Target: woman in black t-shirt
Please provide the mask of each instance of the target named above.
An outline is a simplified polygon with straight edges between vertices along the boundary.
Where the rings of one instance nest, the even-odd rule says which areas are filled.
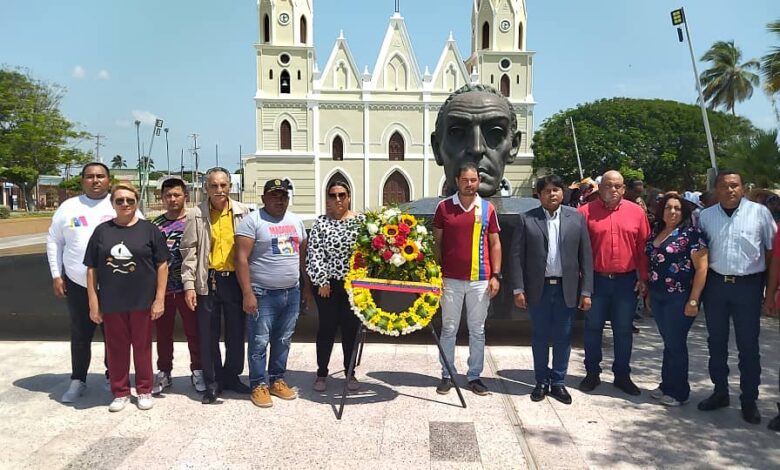
[[[114,399],[108,409],[113,412],[122,410],[130,400],[129,370],[130,366],[130,350],[132,345],[139,409],[146,410],[152,408],[154,403],[151,393],[153,382],[152,353],[152,323],[164,312],[164,300],[167,280],[169,251],[164,236],[153,224],[137,217],[136,206],[139,194],[132,185],[119,184],[112,187],[111,202],[117,214],[115,218],[98,226],[89,241],[83,263],[88,267],[87,280],[90,317],[96,324],[104,323],[107,357],[111,389]]]

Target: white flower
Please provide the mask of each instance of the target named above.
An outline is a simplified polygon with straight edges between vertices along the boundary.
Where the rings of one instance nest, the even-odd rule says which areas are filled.
[[[368,223],[366,226],[369,233],[369,234],[374,235],[377,233],[378,233],[379,229],[378,225],[375,223]]]
[[[406,261],[404,257],[398,253],[396,253],[390,258],[389,262],[394,265],[394,266],[399,267],[405,263]]]
[[[425,235],[428,233],[427,229],[424,225],[418,224],[416,227],[417,233],[422,234],[420,235]]]
[[[422,251],[424,248],[423,249],[423,244],[417,241],[414,242],[418,249],[418,250]]]

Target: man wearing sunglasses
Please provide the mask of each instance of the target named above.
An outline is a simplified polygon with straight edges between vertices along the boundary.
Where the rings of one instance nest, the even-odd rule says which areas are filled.
[[[249,210],[246,206],[230,198],[230,174],[225,168],[216,167],[209,170],[206,175],[206,187],[207,199],[189,211],[180,249],[182,256],[182,276],[186,306],[197,311],[201,361],[206,389],[202,399],[202,404],[213,404],[222,390],[231,390],[246,395],[252,390],[239,380],[245,359],[244,346],[245,317],[242,311],[242,293],[235,274],[234,255],[234,243],[235,229]],[[223,365],[219,344],[223,316],[225,327],[225,360]]]

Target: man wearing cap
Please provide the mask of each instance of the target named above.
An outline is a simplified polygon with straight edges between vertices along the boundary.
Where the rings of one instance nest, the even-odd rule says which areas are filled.
[[[221,391],[226,389],[245,394],[250,392],[250,388],[238,379],[243,371],[245,318],[242,309],[242,294],[235,274],[234,259],[234,242],[235,228],[250,211],[247,207],[229,197],[230,175],[224,168],[216,167],[206,172],[206,187],[207,199],[189,211],[180,249],[183,258],[182,273],[186,302],[189,308],[196,310],[198,319],[201,361],[206,389],[202,399],[202,404],[213,404]],[[223,316],[225,325],[225,360],[223,366],[219,344]]]
[[[243,295],[243,310],[248,316],[248,360],[252,403],[259,407],[267,408],[272,406],[271,394],[283,400],[294,400],[298,393],[289,387],[284,379],[291,340],[299,313],[301,294],[300,282],[306,247],[306,232],[302,220],[294,213],[287,211],[289,200],[289,187],[287,181],[273,179],[265,183],[262,199],[264,207],[244,218],[236,230],[236,272]],[[311,289],[304,290],[311,298]],[[270,343],[270,355],[266,354]]]
[[[171,375],[173,364],[173,336],[177,309],[182,320],[190,354],[191,381],[197,392],[205,392],[206,388],[201,367],[197,317],[194,310],[189,307],[184,299],[184,288],[181,277],[182,257],[179,249],[186,222],[187,183],[181,178],[174,176],[168,178],[162,183],[161,192],[163,206],[166,211],[152,221],[165,236],[170,253],[168,264],[168,278],[163,315],[155,321],[157,352],[157,364],[158,370],[152,390],[152,394],[158,394],[172,385]]]

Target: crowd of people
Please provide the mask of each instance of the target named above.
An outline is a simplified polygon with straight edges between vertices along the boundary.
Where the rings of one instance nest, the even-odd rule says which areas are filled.
[[[469,333],[468,388],[479,396],[490,392],[481,378],[484,363],[485,325],[490,300],[502,289],[511,289],[517,308],[529,309],[536,384],[529,398],[537,402],[548,396],[570,405],[572,398],[564,385],[570,356],[572,324],[578,309],[584,312],[585,375],[578,388],[588,394],[601,384],[602,338],[606,321],[614,335],[613,385],[631,396],[642,393],[631,378],[632,324],[639,297],[651,308],[664,344],[660,383],[649,395],[666,406],[683,406],[689,399],[687,335],[695,318],[705,304],[712,394],[697,406],[705,412],[729,406],[728,337],[733,321],[739,360],[742,417],[751,424],[762,420],[756,404],[761,372],[759,352],[760,315],[777,309],[774,293],[779,284],[780,240],[771,209],[746,199],[740,174],[722,170],[710,195],[669,192],[642,198],[643,186],[608,170],[599,180],[569,188],[555,175],[539,178],[535,187],[540,206],[519,216],[508,260],[502,260],[499,220],[493,203],[479,195],[480,170],[468,161],[457,169],[455,194],[440,201],[432,221],[436,255],[442,266],[442,378],[435,391],[447,395],[455,381],[454,341],[465,305]],[[344,287],[350,255],[364,216],[351,210],[351,187],[341,180],[326,187],[326,213],[317,218],[308,234],[300,217],[290,211],[287,181],[276,179],[265,182],[261,209],[254,211],[229,197],[229,173],[219,166],[206,172],[206,200],[187,211],[187,183],[173,176],[161,185],[165,213],[148,223],[137,209],[139,192],[129,184],[110,185],[110,170],[101,163],[89,163],[81,171],[83,194],[63,203],[53,217],[46,246],[55,296],[67,298],[71,329],[72,380],[61,402],[75,402],[84,394],[95,326],[103,327],[106,353],[106,382],[114,398],[108,409],[115,412],[125,408],[131,397],[129,373],[132,350],[138,409],[152,409],[154,397],[172,386],[173,331],[177,312],[181,316],[190,354],[191,382],[206,404],[215,403],[224,389],[250,395],[251,402],[262,408],[273,406],[272,397],[292,401],[298,392],[285,381],[288,354],[301,304],[318,306],[316,392],[327,391],[330,359],[337,332],[341,333],[345,372],[360,328]],[[157,375],[153,373],[152,338],[157,333]],[[358,390],[361,384],[355,376],[346,377],[348,390]],[[249,386],[240,381],[246,360],[249,367]],[[224,359],[219,345],[224,322]],[[780,429],[780,415],[769,426]]]

